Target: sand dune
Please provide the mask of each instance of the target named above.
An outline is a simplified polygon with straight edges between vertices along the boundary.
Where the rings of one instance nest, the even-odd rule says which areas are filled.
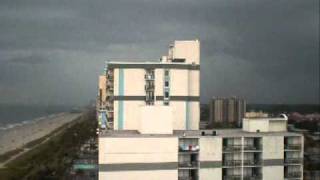
[[[52,115],[45,117],[39,118],[34,121],[30,123],[26,124],[2,131],[0,137],[0,154],[13,150],[17,148],[21,147],[27,143],[40,138],[48,134],[54,130],[73,120],[74,120],[82,114],[80,113],[60,113],[58,114]]]

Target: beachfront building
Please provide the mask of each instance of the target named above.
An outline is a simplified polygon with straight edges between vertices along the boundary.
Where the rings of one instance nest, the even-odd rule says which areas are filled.
[[[114,130],[133,130],[138,129],[141,124],[140,119],[146,109],[154,107],[168,107],[172,111],[174,120],[173,128],[179,130],[185,130],[183,129],[194,130],[199,129],[199,88],[200,76],[199,72],[200,64],[200,59],[199,40],[192,41],[176,41],[171,45],[167,56],[163,56],[158,62],[115,62],[111,61],[107,62],[105,74],[106,86],[99,89],[103,89],[101,93],[102,100],[97,104],[104,104],[100,102],[105,102],[105,106],[102,107],[106,109],[107,124],[105,125]],[[155,112],[154,116],[162,116],[161,110]],[[104,89],[106,92],[106,96],[103,96]]]
[[[287,117],[271,118],[243,118],[243,129],[222,129],[199,130],[199,40],[193,41],[175,41],[170,47],[168,55],[161,58],[159,63],[122,63],[108,62],[106,71],[107,83],[106,107],[107,113],[106,129],[101,128],[99,134],[99,180],[116,180],[123,179],[130,180],[207,180],[211,179],[224,180],[244,180],[248,179],[265,180],[302,179],[303,135],[287,132]]]

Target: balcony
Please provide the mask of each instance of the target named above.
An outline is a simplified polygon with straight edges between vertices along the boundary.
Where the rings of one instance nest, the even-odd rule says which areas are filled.
[[[145,85],[145,91],[154,91],[155,88],[154,85]]]
[[[285,144],[285,150],[301,150],[301,145],[299,144]]]
[[[154,75],[150,74],[146,74],[148,75],[145,75],[145,80],[149,81],[153,81],[154,79]]]
[[[285,173],[285,178],[300,178],[301,176],[301,172],[300,171],[297,171],[293,172],[289,172]]]
[[[196,178],[190,177],[178,177],[178,180],[196,180]]]
[[[199,150],[199,146],[197,145],[187,144],[183,144],[185,145],[180,145],[179,148],[179,152],[198,152]]]
[[[179,162],[178,166],[179,168],[190,169],[197,169],[198,167],[198,162],[197,161],[193,161],[191,162]]]
[[[224,160],[223,163],[224,166],[233,166],[231,167],[237,166],[241,166],[241,160]]]
[[[260,160],[244,160],[243,163],[244,166],[260,166],[262,164]]]
[[[302,162],[302,158],[285,158],[284,162],[287,164],[301,164]]]
[[[245,175],[243,176],[243,180],[262,180],[262,174],[255,174],[251,175]]]
[[[261,146],[255,145],[244,145],[244,150],[247,151],[261,151],[262,147],[261,149]]]
[[[241,175],[225,175],[224,177],[223,175],[223,180],[241,180],[242,179]]]
[[[223,150],[226,151],[241,151],[242,146],[240,145],[227,145],[223,147]]]

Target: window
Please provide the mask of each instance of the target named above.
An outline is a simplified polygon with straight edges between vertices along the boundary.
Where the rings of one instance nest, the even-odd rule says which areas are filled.
[[[169,92],[167,91],[166,90],[164,98],[167,99],[169,98]]]
[[[171,61],[173,62],[180,63],[184,63],[185,61],[185,59],[181,58],[176,58]]]
[[[167,69],[165,69],[165,74],[163,75],[168,76],[169,76],[169,70]]]
[[[165,87],[169,87],[169,81],[165,81]]]

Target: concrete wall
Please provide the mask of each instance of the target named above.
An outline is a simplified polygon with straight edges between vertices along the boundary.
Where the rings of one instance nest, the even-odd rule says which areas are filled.
[[[215,136],[217,137],[210,136],[212,137],[204,137],[206,136],[199,138],[200,153],[199,160],[202,161],[222,161],[222,139],[223,138]]]
[[[283,131],[287,131],[287,122],[285,121],[269,121],[269,131],[276,132]]]
[[[262,142],[263,148],[262,158],[265,159],[284,159],[284,137],[282,136],[263,136]]]
[[[125,163],[153,163],[166,162],[178,162],[178,137],[159,137],[155,138],[147,137],[136,137],[138,138],[130,137],[127,138],[123,137],[99,137],[99,164]]]
[[[199,179],[202,180],[221,180],[222,178],[222,168],[201,168],[199,172]]]
[[[124,137],[99,137],[99,165],[110,164],[117,164],[152,163],[166,163],[177,162],[178,160],[177,147],[178,149],[178,137],[161,137],[157,138],[145,137],[146,138],[140,137],[135,138],[133,137],[126,138]],[[99,170],[99,179],[115,180],[124,179],[130,179],[134,180],[137,179],[142,180],[157,179],[161,180],[163,179],[176,180],[178,175],[177,169],[167,170],[157,169],[159,170],[146,170],[142,169],[138,170],[115,170],[107,169],[103,171]]]
[[[145,134],[172,134],[173,132],[173,115],[172,110],[173,109],[168,106],[141,106],[139,109],[140,115],[140,119],[139,117],[140,123],[140,130],[139,128],[140,133]]]
[[[99,180],[177,180],[177,170],[157,170],[155,171],[131,171],[111,172],[99,172]]]
[[[173,128],[177,130],[184,130],[186,127],[186,102],[182,101],[170,101],[170,107],[172,108],[173,114],[173,120],[174,118],[173,124]]]
[[[287,118],[285,117],[283,118],[244,118],[243,121],[243,130],[246,131],[251,132],[255,132],[258,130],[261,132],[280,132],[287,131]]]
[[[188,71],[190,70],[182,69],[170,69],[170,96],[188,96],[189,94],[188,90],[189,84],[189,80]]]
[[[263,176],[263,180],[284,180],[284,167],[282,166],[264,166],[262,169]]]
[[[195,41],[175,41],[174,43],[173,54],[173,58],[182,58],[186,59],[186,63],[190,63],[190,64],[194,62],[196,64],[200,64],[200,42],[197,40],[193,40]]]

